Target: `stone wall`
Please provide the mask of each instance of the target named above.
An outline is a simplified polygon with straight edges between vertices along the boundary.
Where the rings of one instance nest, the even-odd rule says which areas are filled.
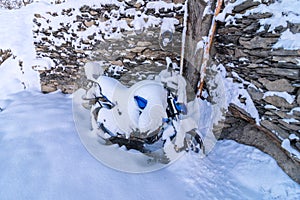
[[[110,75],[120,79],[124,84],[131,85],[138,80],[146,79],[151,74],[156,74],[166,67],[166,56],[179,65],[183,25],[184,5],[184,1],[174,1],[158,2],[144,1],[144,4],[133,1],[122,1],[118,4],[111,5],[111,4],[88,6],[84,5],[78,10],[71,8],[66,8],[58,12],[36,13],[34,21],[36,25],[34,32],[35,42],[37,54],[39,58],[51,58],[54,62],[50,68],[40,70],[42,66],[37,66],[40,71],[41,83],[43,92],[50,92],[59,89],[66,93],[71,93],[84,83],[84,77],[82,68],[85,63],[92,60],[101,61],[102,65],[106,68],[106,72]],[[164,37],[172,40],[164,46],[163,41]],[[58,22],[62,17],[64,22]]]
[[[255,146],[274,157],[282,168],[295,180],[300,182],[300,163],[298,158],[281,148],[282,140],[290,140],[291,147],[300,152],[300,141],[289,137],[292,133],[300,138],[300,114],[299,110],[300,104],[300,69],[299,62],[300,50],[294,50],[274,49],[273,46],[278,40],[282,32],[288,29],[294,33],[300,33],[300,24],[290,24],[286,27],[279,26],[272,32],[268,30],[268,26],[264,26],[264,31],[260,29],[259,19],[272,17],[272,13],[254,13],[247,16],[236,18],[235,23],[225,25],[225,23],[219,23],[214,45],[216,51],[214,55],[215,62],[223,64],[226,68],[227,76],[233,78],[235,82],[244,83],[244,87],[250,95],[261,118],[260,125],[249,125],[251,120],[248,119],[248,123],[243,123],[247,120],[241,118],[241,115],[233,117],[232,106],[228,110],[225,127],[222,131],[220,138],[236,139],[239,142]],[[233,9],[232,13],[226,15],[234,17],[260,5],[257,1],[248,0]],[[268,145],[263,141],[270,140]],[[259,136],[256,134],[263,134],[267,136]],[[260,141],[261,137],[266,137]],[[286,156],[290,159],[288,162]],[[290,97],[289,101],[286,97]]]

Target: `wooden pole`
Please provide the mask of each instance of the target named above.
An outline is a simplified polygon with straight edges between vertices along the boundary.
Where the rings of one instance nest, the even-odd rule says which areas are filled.
[[[198,97],[202,97],[202,93],[204,84],[204,79],[206,74],[206,70],[208,63],[210,54],[210,50],[212,45],[216,29],[216,18],[217,16],[220,12],[222,6],[223,0],[217,0],[217,3],[211,26],[209,31],[208,40],[205,46],[202,63],[200,70],[200,83],[198,89],[199,92]]]
[[[184,57],[185,51],[184,53],[185,49],[185,43],[186,37],[187,25],[188,9],[188,0],[186,0],[184,7],[185,5],[184,19],[183,26],[182,39],[181,53],[180,66],[180,75],[184,74],[183,73]]]

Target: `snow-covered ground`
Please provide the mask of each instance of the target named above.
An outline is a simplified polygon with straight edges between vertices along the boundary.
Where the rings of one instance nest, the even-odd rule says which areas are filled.
[[[0,49],[11,49],[14,56],[5,61],[0,67],[0,199],[126,199],[266,199],[297,199],[300,195],[300,186],[289,178],[278,166],[274,159],[254,148],[239,144],[232,141],[218,141],[208,156],[204,158],[200,158],[199,154],[188,153],[170,166],[155,172],[140,174],[132,174],[116,171],[105,166],[91,156],[82,144],[75,128],[72,109],[72,97],[58,92],[47,94],[42,94],[38,91],[39,85],[38,74],[32,70],[32,66],[42,61],[36,61],[32,35],[34,10],[61,9],[66,5],[52,5],[46,0],[42,0],[17,10],[6,10],[0,9]],[[79,8],[83,3],[92,4],[100,1],[83,1],[68,0],[68,6]],[[23,61],[22,68],[19,64],[19,60]]]
[[[24,91],[10,96],[5,102],[6,106],[0,114],[0,199],[144,199],[279,199],[297,199],[300,194],[300,186],[289,178],[277,165],[274,159],[254,148],[236,143],[232,141],[219,141],[208,156],[201,159],[199,154],[187,153],[172,165],[159,171],[142,174],[134,174],[119,172],[105,166],[91,156],[82,145],[74,125],[72,110],[72,98],[59,92],[48,94]]]

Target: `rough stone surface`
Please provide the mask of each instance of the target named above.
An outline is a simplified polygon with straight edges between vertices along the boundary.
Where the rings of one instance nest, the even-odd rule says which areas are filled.
[[[269,80],[265,78],[262,78],[258,80],[265,86],[267,90],[272,91],[286,92],[291,93],[295,90],[295,86],[294,88],[287,79],[281,79],[273,81],[269,81]]]
[[[282,168],[295,180],[300,182],[299,172],[300,166],[299,162],[290,161],[294,158],[287,152],[280,147],[282,140],[287,139],[292,133],[300,137],[299,128],[300,130],[300,120],[298,111],[293,108],[300,107],[300,70],[298,62],[300,54],[300,50],[295,50],[273,49],[272,47],[278,40],[280,33],[288,29],[296,32],[299,30],[297,24],[292,24],[287,27],[277,27],[275,32],[270,32],[266,29],[263,31],[258,31],[260,28],[259,19],[272,17],[272,13],[253,13],[248,16],[244,16],[235,20],[235,24],[225,25],[225,23],[219,23],[214,45],[217,54],[211,56],[215,58],[215,62],[223,64],[229,77],[233,77],[232,72],[236,73],[243,80],[253,84],[257,88],[244,86],[252,99],[261,119],[259,127],[253,125],[249,125],[250,120],[241,123],[241,115],[235,116],[229,113],[226,118],[224,127],[221,138],[232,139],[247,144],[255,146],[274,157]],[[247,0],[240,5],[236,6],[230,15],[234,18],[236,14],[241,14],[260,4],[258,1]],[[264,97],[264,93],[269,91],[278,92],[286,92],[290,95],[295,97],[295,101],[290,104],[283,98],[275,95]],[[272,138],[269,142],[261,136],[267,134],[273,134]],[[292,148],[297,149],[298,142],[292,143]],[[270,1],[261,1],[268,5],[273,2]],[[293,172],[292,168],[298,168],[297,174]],[[241,80],[233,78],[235,82],[240,82]],[[285,163],[290,159],[289,164]],[[295,120],[289,121],[291,119]]]
[[[248,0],[239,5],[234,7],[233,12],[238,13],[242,12],[246,10],[255,6],[259,5],[259,2],[251,0]]]
[[[278,39],[276,38],[270,37],[272,38],[264,38],[257,36],[253,38],[249,38],[241,37],[239,38],[239,42],[244,48],[254,50],[252,49],[257,49],[261,48],[265,49],[269,49],[276,43]],[[246,31],[248,31],[247,28]],[[254,30],[256,29],[251,29]]]
[[[42,92],[50,92],[54,90],[59,89],[66,93],[71,93],[87,82],[84,79],[83,67],[86,62],[93,60],[102,61],[106,73],[119,79],[122,83],[130,86],[139,80],[145,79],[150,75],[158,74],[161,70],[166,68],[166,57],[169,57],[179,65],[183,24],[183,5],[184,1],[176,1],[174,5],[171,1],[165,1],[171,4],[173,8],[167,10],[161,9],[157,13],[154,8],[148,8],[147,5],[150,1],[144,1],[144,5],[138,4],[136,0],[131,1],[126,1],[125,12],[115,16],[115,11],[120,9],[117,5],[107,4],[100,7],[83,5],[79,10],[79,14],[75,16],[75,10],[71,8],[66,8],[58,12],[35,13],[34,23],[36,24],[33,34],[38,58],[48,57],[54,61],[53,69],[40,71],[41,85]],[[172,36],[172,40],[165,46],[162,45],[162,40],[161,27],[163,19],[167,17],[172,17],[179,21],[175,25],[175,31]],[[147,22],[152,19],[156,19],[156,23],[146,28],[136,28],[132,23],[135,18],[135,15],[124,13],[133,11],[144,13],[143,20]],[[58,27],[54,29],[51,25],[51,20],[55,20],[56,17],[62,17],[67,15],[73,24],[77,24],[76,31],[70,25],[70,23],[60,23]],[[90,27],[98,31],[90,33],[86,38],[80,37],[79,33],[87,31]],[[118,72],[110,72],[116,65],[123,68],[126,73]],[[48,24],[49,28],[42,28],[41,24]],[[52,41],[55,40],[64,40],[64,42],[58,43]],[[122,28],[118,28],[118,23],[123,24]],[[100,29],[105,25],[105,30]]]
[[[277,96],[268,96],[263,99],[268,103],[273,105],[279,108],[293,108],[294,106],[286,101],[284,98]]]

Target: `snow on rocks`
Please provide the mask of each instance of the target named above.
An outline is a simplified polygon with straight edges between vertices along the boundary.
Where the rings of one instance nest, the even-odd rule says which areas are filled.
[[[53,9],[49,10],[35,12],[34,24],[35,24],[34,32],[35,44],[38,57],[49,57],[54,61],[55,67],[50,70],[46,70],[40,71],[41,75],[42,89],[46,87],[61,89],[64,93],[70,93],[79,86],[76,82],[81,82],[78,77],[74,77],[74,72],[82,77],[82,66],[89,60],[107,61],[106,68],[112,67],[110,63],[118,61],[120,67],[125,67],[131,74],[135,74],[139,70],[133,68],[146,61],[154,61],[145,67],[149,69],[156,67],[155,61],[164,62],[165,56],[168,56],[174,59],[180,55],[181,33],[183,28],[182,21],[184,11],[182,3],[172,3],[161,1],[128,1],[124,2],[118,1],[106,1],[96,2],[93,1],[82,4],[78,3],[64,3],[64,7],[60,6],[53,6]],[[169,53],[162,51],[159,45],[159,39],[162,28],[164,32],[166,28],[170,29],[173,34],[172,40],[168,45],[172,52]],[[60,75],[63,74],[66,84],[61,81]],[[63,85],[73,85],[73,90]],[[69,68],[69,73],[65,70],[60,70],[61,66],[65,69]],[[123,61],[128,59],[133,62],[128,63]],[[123,83],[128,82],[126,77]]]
[[[281,144],[282,148],[283,148],[287,151],[293,156],[294,156],[298,159],[300,160],[300,155],[299,151],[298,151],[291,147],[291,144],[289,139],[284,139]]]
[[[261,119],[260,124],[275,134],[280,142],[288,137],[290,133],[300,136],[298,131],[300,127],[297,121],[292,121],[292,119],[299,121],[299,113],[296,108],[300,106],[300,96],[299,79],[300,73],[298,64],[299,52],[298,40],[299,30],[299,1],[290,2],[286,0],[278,1],[265,1],[239,0],[232,3],[227,3],[223,11],[218,17],[220,25],[216,39],[217,58],[226,68],[230,77],[232,77],[234,82],[242,82],[243,86],[250,95],[258,112]],[[299,142],[292,144],[292,148],[296,148]],[[250,82],[253,87],[248,87]]]
[[[263,97],[264,99],[271,96],[275,96],[283,98],[287,103],[292,104],[294,102],[295,98],[295,96],[289,94],[286,92],[269,91],[265,92]]]

